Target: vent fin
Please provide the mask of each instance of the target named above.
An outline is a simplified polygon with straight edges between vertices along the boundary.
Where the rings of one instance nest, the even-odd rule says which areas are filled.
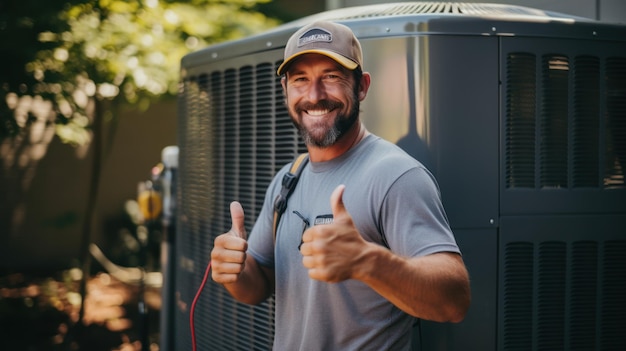
[[[507,103],[506,118],[507,122],[505,134],[506,138],[506,188],[535,188],[535,159],[536,129],[535,123],[536,107],[536,59],[534,55],[525,53],[511,53],[507,59]]]
[[[558,241],[530,242],[519,241],[506,244],[504,254],[503,334],[502,339],[504,350],[621,350],[626,348],[626,340],[623,335],[626,325],[626,279],[626,262],[622,256],[626,249],[626,240],[609,240],[602,242],[582,240],[570,242]]]
[[[601,346],[597,349],[606,350],[622,350],[626,349],[626,337],[623,336],[626,329],[626,291],[626,261],[623,256],[626,251],[626,241],[616,240],[606,242],[605,254],[602,259],[603,273],[602,290],[603,290],[601,306],[602,311],[601,324]]]
[[[557,350],[562,349],[563,341],[565,337],[566,285],[566,243],[549,241],[540,243],[538,248],[539,252],[537,271],[538,276],[537,293],[537,326],[538,330],[537,337],[537,350]]]
[[[571,350],[593,350],[596,343],[596,334],[594,329],[588,326],[596,326],[598,308],[597,304],[598,288],[598,278],[597,273],[599,269],[598,262],[598,243],[591,241],[580,241],[572,243],[571,286],[571,305],[577,307],[570,311],[569,324],[571,338],[570,347]]]
[[[572,186],[578,188],[586,187],[591,188],[596,188],[600,186],[600,142],[599,138],[600,132],[600,60],[596,57],[583,55],[576,57],[574,65],[574,105],[572,131],[573,135],[572,154],[573,173]]]
[[[566,56],[558,55],[544,55],[542,65],[542,97],[540,121],[540,186],[544,188],[568,188],[568,107],[569,61]]]
[[[624,170],[626,166],[626,57],[611,57],[604,59],[589,55],[570,56],[563,54],[547,54],[542,56],[539,64],[535,53],[515,52],[507,54],[506,69],[505,156],[505,185],[507,189],[521,188],[543,190],[584,188],[607,189],[625,189]]]
[[[626,170],[626,57],[611,57],[607,59],[606,70],[607,102],[606,141],[606,160],[604,185],[609,188],[619,187],[624,188],[624,173]]]
[[[534,263],[533,257],[534,245],[531,243],[510,243],[505,247],[504,304],[504,318],[503,322],[504,336],[504,350],[516,350],[523,351],[532,349],[532,337],[533,295],[534,285],[533,281]]]

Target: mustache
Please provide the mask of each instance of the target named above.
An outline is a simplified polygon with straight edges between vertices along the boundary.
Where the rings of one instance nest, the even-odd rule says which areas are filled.
[[[342,108],[343,106],[342,102],[327,100],[321,100],[316,103],[312,103],[308,102],[299,103],[295,108],[298,113],[302,112],[306,110],[327,110],[325,109],[332,110],[338,108]]]

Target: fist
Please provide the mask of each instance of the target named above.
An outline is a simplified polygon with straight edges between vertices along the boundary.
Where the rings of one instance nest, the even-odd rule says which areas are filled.
[[[330,199],[331,207],[333,214],[333,223],[313,226],[304,232],[302,240],[301,252],[303,256],[303,264],[308,270],[309,276],[313,279],[329,282],[338,282],[353,278],[358,260],[363,256],[364,248],[367,244],[355,227],[351,217],[344,205],[342,197],[345,189],[345,185],[340,185],[333,192]]]

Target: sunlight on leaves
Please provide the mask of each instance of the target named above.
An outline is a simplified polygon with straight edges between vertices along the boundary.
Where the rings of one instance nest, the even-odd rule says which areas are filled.
[[[36,58],[25,67],[36,83],[26,86],[26,94],[39,95],[53,103],[53,108],[61,118],[56,120],[56,133],[63,141],[72,145],[82,145],[90,140],[89,126],[81,117],[87,115],[86,107],[89,99],[109,99],[114,104],[129,104],[144,108],[160,98],[176,94],[179,77],[180,61],[184,55],[209,45],[254,34],[275,27],[279,23],[253,10],[254,6],[269,0],[233,0],[229,1],[197,0],[178,2],[151,0],[100,0],[70,5],[59,13],[59,18],[66,20],[67,28],[57,33],[50,30],[43,31],[37,36],[43,48],[37,52]]]

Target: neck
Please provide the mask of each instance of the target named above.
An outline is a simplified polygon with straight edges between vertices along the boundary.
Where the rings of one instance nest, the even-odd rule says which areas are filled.
[[[309,155],[311,161],[318,162],[328,161],[340,156],[358,144],[369,133],[361,123],[360,121],[356,121],[352,127],[334,144],[328,147],[322,148],[309,145],[307,147]]]

